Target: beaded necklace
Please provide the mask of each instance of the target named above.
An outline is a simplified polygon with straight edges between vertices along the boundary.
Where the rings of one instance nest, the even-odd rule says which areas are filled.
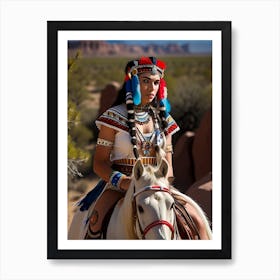
[[[138,105],[134,107],[135,111],[144,111],[148,112],[151,108],[151,105],[150,104],[144,105],[143,106],[139,105]]]
[[[146,105],[144,106],[135,106],[135,122],[141,125],[148,123],[150,120],[150,110],[151,106],[150,105]]]
[[[148,114],[148,121],[146,121],[146,123],[150,120],[150,116],[152,116],[154,128],[153,133],[152,131],[151,135],[147,136],[142,133],[138,127],[136,127],[136,133],[139,143],[139,145],[143,152],[144,156],[150,156],[150,155],[152,148],[158,146],[160,141],[160,131],[158,121],[156,115],[156,114],[152,108],[150,106],[149,111],[150,112],[144,112]],[[144,117],[140,120],[144,121]],[[136,120],[136,116],[135,119],[136,123],[137,122]],[[141,125],[143,123],[142,121]]]
[[[150,120],[150,116],[148,112],[135,112],[135,122],[141,125],[148,123]]]

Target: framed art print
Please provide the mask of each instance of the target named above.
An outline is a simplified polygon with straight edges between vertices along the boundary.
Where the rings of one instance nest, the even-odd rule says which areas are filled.
[[[231,22],[223,21],[182,21],[178,22],[122,21],[51,21],[47,22],[48,40],[48,173],[48,259],[231,259]],[[96,146],[100,142],[96,120],[116,102],[123,84],[137,73],[127,75],[124,71],[128,61],[132,61],[138,72],[148,66],[140,61],[143,57],[154,64],[157,71],[162,70],[163,66],[159,61],[164,61],[166,69],[160,79],[165,79],[169,103],[164,103],[165,108],[169,107],[174,122],[170,126],[171,131],[177,124],[180,129],[172,138],[172,156],[174,178],[171,185],[179,192],[195,201],[208,224],[211,232],[211,238],[181,238],[178,214],[173,217],[172,222],[162,219],[147,226],[137,238],[109,238],[110,229],[114,232],[120,223],[108,215],[106,226],[108,233],[103,239],[83,239],[77,232],[89,224],[91,206],[102,193],[102,182],[93,169]],[[154,226],[164,227],[172,232],[170,240],[148,239],[146,233]],[[122,123],[122,115],[115,115],[111,112],[107,117],[111,124],[117,123],[126,127],[127,119]],[[95,195],[87,208],[81,209],[81,201]],[[131,216],[135,217],[143,210],[133,199],[137,209]],[[80,218],[80,228],[73,230],[76,217]],[[129,200],[124,198],[129,192],[123,193],[118,205]],[[141,231],[141,221],[131,229]],[[171,192],[160,186],[160,192]],[[190,221],[195,225],[196,219],[190,216]],[[164,172],[164,166],[159,165],[158,170]],[[145,151],[149,156],[149,151],[147,147]],[[133,169],[138,171],[138,165]]]

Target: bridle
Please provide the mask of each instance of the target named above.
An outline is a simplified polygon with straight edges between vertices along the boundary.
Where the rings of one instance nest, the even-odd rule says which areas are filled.
[[[156,191],[166,192],[170,194],[171,194],[169,189],[168,187],[164,187],[157,185],[153,185],[149,186],[146,186],[136,192],[135,191],[135,187],[134,185],[133,205],[133,214],[135,222],[134,225],[135,228],[135,232],[137,232],[136,228],[136,224],[137,222],[141,233],[142,240],[143,239],[145,239],[146,234],[154,227],[160,225],[166,225],[170,229],[172,234],[171,239],[175,238],[174,237],[175,230],[173,225],[167,221],[165,220],[158,220],[154,221],[147,226],[146,227],[145,229],[142,229],[137,213],[136,204],[136,197],[140,194],[147,191]]]

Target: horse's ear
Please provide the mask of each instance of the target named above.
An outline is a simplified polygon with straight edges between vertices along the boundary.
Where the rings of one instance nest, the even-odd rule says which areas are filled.
[[[135,164],[133,170],[133,174],[135,179],[138,180],[139,180],[142,175],[143,175],[144,171],[144,165],[142,163],[140,159],[138,159]]]
[[[162,177],[166,177],[168,173],[168,170],[169,166],[167,160],[164,158],[162,158],[160,165],[158,169],[155,173],[155,174],[157,178]]]

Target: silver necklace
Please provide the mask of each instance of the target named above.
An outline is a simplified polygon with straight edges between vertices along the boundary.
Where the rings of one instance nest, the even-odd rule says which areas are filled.
[[[137,135],[140,143],[140,146],[143,152],[144,156],[149,156],[154,145],[154,142],[153,144],[155,137],[155,131],[150,135],[152,136],[145,137],[141,132],[138,127],[136,127],[137,131]]]

